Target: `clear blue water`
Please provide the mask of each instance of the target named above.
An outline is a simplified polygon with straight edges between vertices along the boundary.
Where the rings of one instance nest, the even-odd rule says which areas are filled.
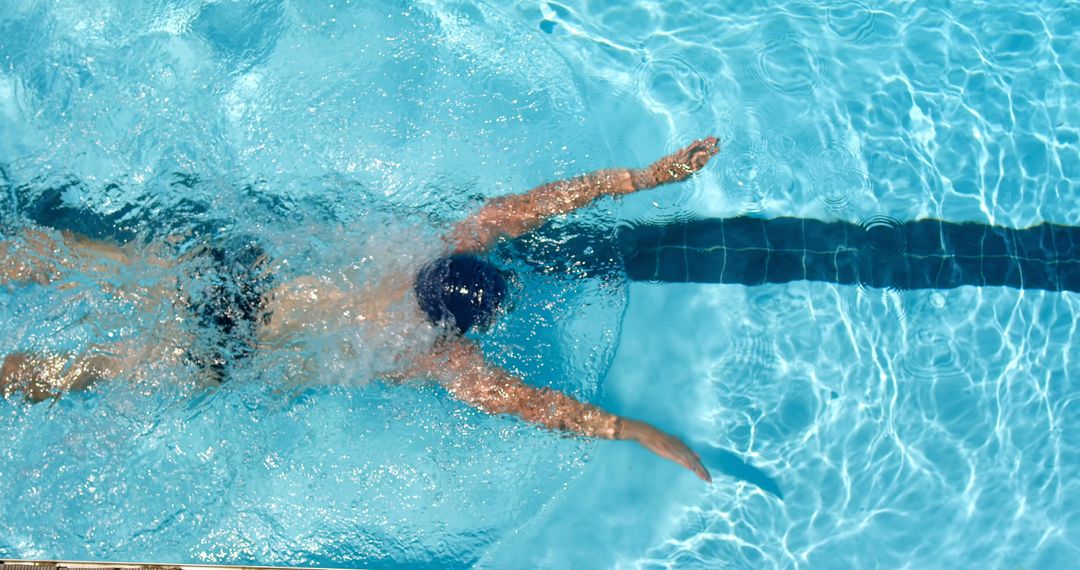
[[[274,358],[256,359],[222,390],[200,390],[187,368],[149,362],[146,369],[48,405],[0,401],[0,557],[392,567],[583,568],[1065,568],[1080,556],[1078,295],[993,287],[907,292],[813,283],[755,286],[630,284],[525,272],[516,310],[482,341],[489,356],[538,384],[552,386],[684,436],[722,476],[711,486],[630,444],[573,440],[471,411],[432,386],[391,387],[371,381],[378,350],[348,358],[326,351],[326,384],[301,391],[286,384]],[[17,202],[76,180],[64,196],[102,215],[134,206],[134,218],[182,227],[188,218],[259,236],[284,273],[330,275],[347,284],[422,258],[436,235],[484,199],[599,167],[641,165],[701,135],[720,135],[725,150],[692,182],[599,205],[574,218],[595,225],[688,216],[793,215],[829,220],[934,218],[1024,227],[1044,221],[1080,225],[1080,6],[1074,3],[659,2],[636,6],[599,2],[480,3],[436,2],[47,2],[3,0],[0,12],[0,146],[5,224],[17,224]],[[145,339],[175,313],[147,314],[109,296],[91,275],[74,275],[66,288],[18,287],[0,291],[0,350],[73,350],[109,339]],[[360,346],[387,347],[399,340],[389,333]]]

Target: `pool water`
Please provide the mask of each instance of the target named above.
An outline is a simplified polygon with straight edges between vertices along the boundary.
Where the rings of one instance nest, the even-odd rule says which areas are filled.
[[[514,308],[493,330],[476,336],[488,357],[537,385],[554,387],[682,436],[715,473],[712,486],[631,444],[571,439],[471,410],[431,384],[393,386],[376,380],[387,352],[408,341],[400,329],[353,336],[351,355],[332,350],[328,336],[311,339],[320,381],[302,387],[288,381],[290,360],[268,353],[235,365],[222,388],[205,389],[190,366],[155,357],[127,376],[45,404],[0,400],[0,557],[411,568],[1066,568],[1080,556],[1080,374],[1076,292],[1001,286],[910,289],[796,280],[788,283],[660,283],[563,264],[551,271],[504,243],[493,258],[516,275]],[[86,214],[89,226],[124,232],[142,253],[186,248],[197,234],[255,237],[282,277],[315,274],[351,289],[422,262],[437,249],[438,236],[483,200],[597,168],[643,165],[702,136],[718,135],[724,150],[690,182],[599,204],[556,222],[551,235],[615,240],[629,228],[703,218],[792,217],[873,227],[929,219],[1025,228],[1042,223],[1080,226],[1080,6],[1070,2],[651,2],[219,1],[63,2],[5,0],[0,15],[0,219],[5,240],[33,223],[35,206],[55,199]],[[118,288],[150,287],[190,268],[115,274],[72,273],[59,288],[15,284],[0,290],[0,351],[73,351],[109,342],[148,342],[185,314],[111,294]]]

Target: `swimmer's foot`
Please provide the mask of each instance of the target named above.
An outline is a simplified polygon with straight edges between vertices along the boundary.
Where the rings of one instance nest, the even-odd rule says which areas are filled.
[[[14,239],[0,241],[0,284],[24,284],[28,283],[47,284],[59,278],[66,259],[59,240],[39,230],[26,230]]]
[[[620,423],[618,430],[617,439],[634,440],[654,453],[662,457],[672,461],[690,470],[703,480],[711,483],[711,476],[702,463],[699,456],[678,438],[665,433],[646,423],[623,418]]]
[[[115,357],[104,354],[89,354],[72,357],[62,354],[11,353],[5,357],[0,368],[0,397],[6,398],[21,395],[27,400],[34,403],[60,397],[63,393],[85,389],[101,378],[118,375],[119,362]]]
[[[0,397],[7,398],[20,395],[30,402],[37,402],[56,397],[60,395],[45,378],[45,374],[50,372],[55,373],[54,366],[50,367],[46,359],[23,353],[14,353],[6,356],[0,369]]]
[[[704,167],[712,157],[720,152],[720,144],[718,139],[711,136],[694,142],[680,150],[657,161],[645,169],[632,171],[632,178],[635,189],[643,189],[650,188],[664,184],[685,180]]]

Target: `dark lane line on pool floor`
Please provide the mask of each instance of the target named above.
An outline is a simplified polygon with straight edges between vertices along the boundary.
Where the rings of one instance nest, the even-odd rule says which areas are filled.
[[[898,222],[880,218],[861,224],[784,217],[771,219],[741,217],[684,220],[626,225],[614,230],[577,225],[561,228],[545,227],[510,244],[514,255],[535,266],[549,269],[554,266],[590,274],[605,274],[621,270],[633,281],[673,283],[718,283],[756,285],[804,280],[894,289],[950,289],[965,285],[1080,292],[1080,227],[1046,224],[1020,229],[974,223],[953,223],[934,220]]]

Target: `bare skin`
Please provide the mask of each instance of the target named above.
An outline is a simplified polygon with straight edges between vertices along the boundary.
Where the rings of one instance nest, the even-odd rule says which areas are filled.
[[[46,285],[58,279],[66,271],[76,270],[99,273],[107,271],[110,266],[131,266],[133,254],[127,249],[104,242],[92,240],[71,232],[59,232],[58,235],[32,229],[24,232],[20,241],[0,242],[0,283],[27,281]]]
[[[533,387],[506,371],[485,361],[479,348],[473,343],[463,339],[454,339],[438,346],[403,376],[410,377],[423,375],[434,378],[454,397],[491,415],[510,414],[548,429],[572,432],[584,436],[602,439],[635,441],[656,454],[689,469],[706,482],[711,482],[711,475],[702,464],[698,455],[679,439],[646,423],[615,415],[593,405],[579,401],[557,390]]]
[[[594,406],[577,401],[561,392],[531,387],[504,370],[484,362],[479,349],[463,338],[438,348],[428,362],[420,362],[416,371],[435,378],[455,397],[492,414],[510,414],[551,429],[568,431],[590,437],[636,441],[651,451],[692,471],[703,480],[711,483],[711,477],[698,455],[680,440],[648,424],[611,414]],[[702,168],[719,150],[719,142],[714,136],[696,142],[642,169],[619,169],[603,170],[568,180],[545,184],[526,193],[492,200],[472,216],[457,225],[448,240],[455,252],[473,252],[485,250],[501,237],[513,238],[539,226],[548,219],[583,207],[604,196],[618,196],[684,180]]]
[[[0,284],[21,283],[52,284],[64,290],[74,284],[63,282],[63,277],[70,272],[95,275],[103,289],[117,296],[133,301],[144,310],[150,310],[155,303],[179,304],[182,300],[176,295],[175,282],[161,282],[149,287],[113,288],[109,280],[136,266],[153,265],[166,268],[172,264],[152,251],[137,252],[132,248],[90,239],[71,232],[49,232],[31,229],[23,232],[20,239],[0,243]],[[153,345],[124,342],[93,346],[80,354],[56,353],[27,353],[19,352],[8,354],[0,365],[0,396],[6,397],[19,393],[34,402],[55,398],[66,392],[84,389],[98,379],[119,376],[123,371],[137,369],[138,364],[152,358],[163,360],[175,354],[175,344],[183,340],[183,332],[170,326],[164,334],[170,340]]]
[[[643,422],[618,416],[555,390],[533,387],[508,372],[485,361],[479,348],[467,339],[447,336],[422,356],[402,365],[401,371],[387,376],[391,381],[433,378],[454,397],[489,414],[510,414],[548,429],[571,432],[587,437],[636,441],[656,454],[685,467],[707,482],[712,479],[697,455],[679,439]],[[720,149],[716,137],[699,140],[643,169],[609,169],[542,185],[526,193],[492,199],[477,212],[458,224],[447,238],[447,251],[457,253],[482,252],[500,239],[517,237],[543,224],[548,219],[584,207],[605,196],[619,196],[685,180],[702,168]],[[390,307],[405,300],[413,284],[411,276],[393,276],[373,288],[351,292],[314,277],[302,277],[277,286],[266,298],[270,320],[259,329],[259,348],[280,348],[312,326],[347,326],[365,323],[380,325],[387,319]],[[135,358],[147,356],[147,349],[135,350],[129,347],[108,347],[85,356],[9,354],[0,373],[0,392],[6,395],[19,391],[33,401],[56,396],[65,391],[81,389],[99,378],[115,376],[135,365]],[[27,280],[44,284],[55,281],[64,270],[80,267],[49,253],[60,250],[57,240],[39,231],[24,240],[35,254],[27,259],[6,244],[0,244],[0,282]],[[65,235],[63,245],[80,252],[78,259],[103,259],[130,266],[132,256],[121,248]]]
[[[474,252],[486,250],[500,237],[515,238],[539,226],[549,219],[583,207],[604,196],[617,196],[685,180],[702,168],[719,150],[719,142],[714,136],[696,142],[642,169],[617,169],[601,170],[570,179],[541,185],[524,194],[501,197],[491,200],[476,213],[456,226],[449,239],[450,246],[457,252]]]

